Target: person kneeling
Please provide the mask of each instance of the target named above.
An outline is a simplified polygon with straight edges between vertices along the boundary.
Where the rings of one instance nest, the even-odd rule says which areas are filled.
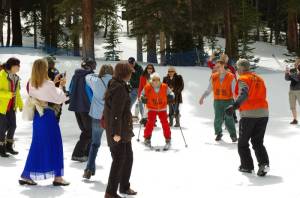
[[[174,95],[170,88],[168,88],[168,85],[164,83],[161,83],[159,74],[155,73],[150,76],[151,78],[150,82],[145,86],[141,98],[142,102],[147,105],[148,113],[148,121],[145,128],[144,132],[144,136],[145,140],[144,142],[146,146],[151,147],[151,138],[157,114],[162,124],[165,140],[166,138],[166,147],[169,148],[171,144],[171,133],[169,124],[167,118],[168,118],[167,111],[168,100],[174,100]]]

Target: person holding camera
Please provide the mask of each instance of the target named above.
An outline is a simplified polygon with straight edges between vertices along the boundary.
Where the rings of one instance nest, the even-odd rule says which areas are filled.
[[[287,68],[285,74],[285,80],[290,81],[289,101],[291,112],[292,110],[293,120],[290,124],[298,124],[297,113],[296,107],[296,103],[297,101],[299,105],[300,103],[300,58],[299,58],[295,60],[294,68],[290,69],[291,68]]]
[[[171,132],[170,127],[168,121],[167,109],[168,103],[172,101],[175,97],[173,93],[166,83],[161,83],[160,77],[158,73],[152,73],[150,83],[147,84],[142,92],[141,101],[147,106],[148,112],[148,119],[144,133],[144,138],[145,138],[144,142],[147,147],[151,147],[151,138],[154,126],[156,121],[156,117],[158,116],[161,122],[166,142],[164,149],[166,150],[170,148],[171,144]]]

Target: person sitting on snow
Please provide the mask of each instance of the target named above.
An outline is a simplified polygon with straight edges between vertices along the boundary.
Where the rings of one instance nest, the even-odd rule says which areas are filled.
[[[157,115],[161,122],[163,128],[164,136],[166,140],[166,144],[165,149],[169,149],[171,142],[171,132],[170,127],[168,122],[168,118],[167,111],[168,101],[174,100],[174,95],[170,88],[165,83],[161,83],[160,77],[158,73],[153,73],[151,76],[150,83],[147,84],[142,92],[141,100],[147,106],[148,112],[148,120],[144,131],[145,145],[151,147],[151,138]]]

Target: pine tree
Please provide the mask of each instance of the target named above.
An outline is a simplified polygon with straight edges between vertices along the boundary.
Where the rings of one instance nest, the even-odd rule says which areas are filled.
[[[105,59],[111,61],[119,61],[120,59],[120,53],[123,51],[117,50],[117,49],[120,43],[121,43],[118,38],[118,33],[120,29],[118,23],[116,19],[115,21],[113,21],[109,28],[108,34],[106,40],[105,38],[105,42],[107,45],[103,48],[107,51],[103,54],[105,54]]]
[[[239,37],[238,41],[239,51],[239,57],[242,58],[248,59],[249,61],[253,61],[254,58],[253,53],[254,48],[250,46],[255,43],[253,36],[251,31],[255,28],[257,15],[256,9],[254,8],[248,0],[241,0],[239,17],[238,20]]]

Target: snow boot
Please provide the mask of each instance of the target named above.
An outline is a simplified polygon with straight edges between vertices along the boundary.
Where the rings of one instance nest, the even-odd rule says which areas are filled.
[[[7,140],[6,147],[6,152],[12,154],[12,155],[16,155],[20,152],[18,152],[13,149],[14,141],[12,140]]]
[[[173,125],[173,116],[171,114],[169,117],[169,126],[172,127]]]
[[[239,139],[235,136],[231,136],[231,139],[233,143],[237,142],[238,140]]]
[[[166,139],[166,143],[163,149],[165,151],[169,150],[171,146],[171,140],[170,139]]]
[[[298,124],[298,121],[295,119],[289,124],[296,125]]]
[[[215,141],[220,141],[221,140],[223,135],[222,134],[218,134],[215,139]]]
[[[151,144],[151,139],[149,138],[145,138],[144,142],[145,146],[151,148],[152,147]]]
[[[86,169],[85,171],[84,169],[84,173],[82,177],[86,179],[90,179],[92,175],[93,177],[95,174],[95,172],[93,172],[90,170]]]
[[[240,166],[238,170],[241,172],[246,173],[253,173],[254,170],[253,169],[243,168]]]
[[[106,192],[104,198],[124,198],[118,195],[119,194],[112,195]]]
[[[259,168],[258,172],[257,173],[258,176],[262,177],[266,175],[270,170],[270,169],[269,165],[265,164],[264,165],[260,165]]]
[[[175,118],[176,123],[175,123],[174,127],[180,127],[180,115],[176,115]]]
[[[10,156],[6,153],[6,147],[4,142],[0,142],[0,156],[6,158]]]

